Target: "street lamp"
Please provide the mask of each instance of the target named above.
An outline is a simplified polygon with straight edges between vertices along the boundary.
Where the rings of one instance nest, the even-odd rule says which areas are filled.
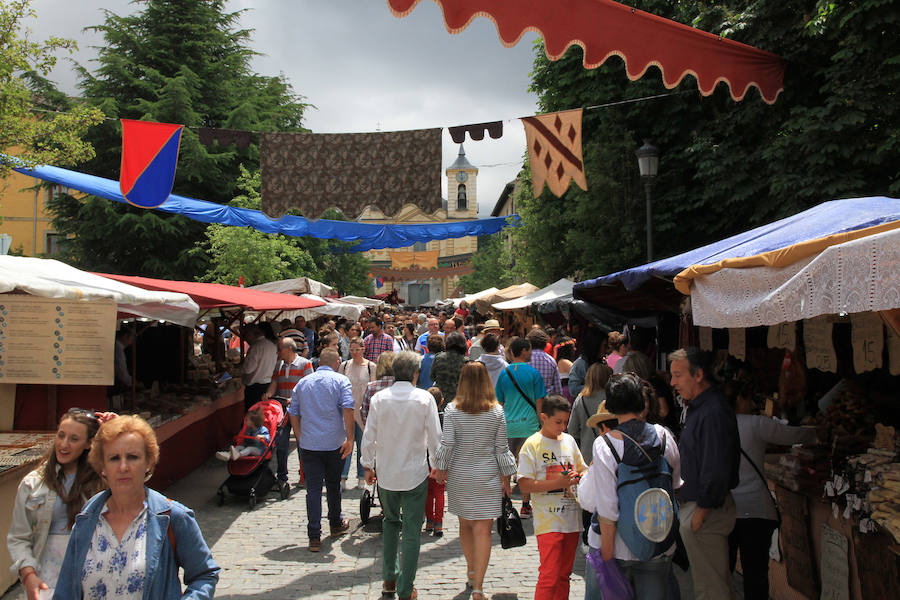
[[[652,225],[652,187],[658,171],[659,159],[659,150],[656,146],[652,145],[648,139],[644,139],[644,144],[636,152],[641,177],[644,181],[646,201],[646,226],[647,248],[647,263],[652,262],[653,258]]]

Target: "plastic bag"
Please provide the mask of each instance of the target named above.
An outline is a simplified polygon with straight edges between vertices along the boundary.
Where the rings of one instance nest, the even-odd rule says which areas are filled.
[[[615,559],[608,561],[603,560],[599,549],[592,549],[586,557],[595,573],[604,600],[634,600],[634,594],[630,584]]]

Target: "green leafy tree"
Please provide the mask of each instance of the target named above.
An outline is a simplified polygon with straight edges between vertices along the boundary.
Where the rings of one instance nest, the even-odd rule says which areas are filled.
[[[283,78],[258,75],[248,65],[254,53],[249,47],[250,30],[236,28],[240,12],[225,12],[225,0],[137,0],[143,7],[139,13],[122,17],[106,11],[105,23],[94,28],[105,36],[95,72],[80,68],[80,86],[86,99],[112,118],[91,131],[89,139],[97,149],[97,157],[84,167],[88,172],[118,180],[121,148],[120,117],[185,124],[173,193],[225,203],[238,195],[237,178],[240,164],[255,172],[259,166],[259,150],[255,139],[248,149],[200,145],[196,127],[208,127],[260,131],[302,130],[301,121],[305,105]],[[193,251],[197,240],[203,239],[206,225],[180,217],[90,197],[83,199],[63,198],[51,206],[57,231],[72,235],[66,250],[80,267],[96,270],[191,280],[209,270],[207,254]]]
[[[505,235],[501,233],[479,236],[477,249],[472,258],[473,273],[461,276],[460,283],[466,293],[474,293],[492,287],[502,288],[513,284],[515,280],[515,274],[511,268],[509,256],[505,248]]]
[[[94,158],[94,148],[82,138],[89,127],[100,122],[102,115],[98,109],[71,101],[48,85],[43,76],[47,75],[56,63],[55,52],[76,50],[75,41],[54,37],[42,42],[30,41],[24,22],[36,16],[29,0],[9,0],[0,3],[0,152],[14,155],[26,165],[47,164],[71,165]],[[11,168],[11,161],[0,157],[0,178],[7,177]],[[66,111],[58,113],[41,112],[41,109]]]
[[[198,243],[194,251],[208,256],[210,266],[202,280],[236,285],[243,276],[245,285],[249,286],[276,280],[307,276],[334,287],[344,294],[366,295],[369,286],[367,278],[369,263],[361,254],[351,252],[351,244],[341,242],[336,246],[328,240],[289,237],[279,234],[268,234],[249,228],[211,224],[206,231],[206,240]],[[229,203],[237,207],[260,210],[260,172],[251,173],[241,166],[237,186],[241,193]],[[322,218],[343,219],[337,211],[329,211]]]
[[[844,3],[809,0],[734,0],[724,3],[671,3],[660,0],[638,1],[636,7],[779,54],[787,63],[785,88],[774,105],[765,104],[754,87],[740,103],[732,100],[724,83],[709,97],[700,97],[693,77],[688,76],[673,90],[664,89],[659,71],[652,67],[639,82],[628,81],[622,61],[615,57],[596,70],[583,69],[581,48],[574,47],[558,62],[549,62],[538,45],[532,79],[543,112],[590,106],[669,93],[663,98],[585,111],[583,123],[584,159],[589,189],[586,193],[574,186],[560,199],[546,191],[534,200],[529,185],[523,186],[516,201],[525,224],[512,232],[515,264],[531,282],[541,286],[567,274],[582,279],[645,263],[644,190],[639,179],[634,151],[649,137],[662,151],[654,196],[654,242],[656,258],[670,256],[833,199],[874,195],[896,195],[900,189],[899,105],[896,91],[900,82],[900,36],[895,35],[900,15],[898,0],[866,0]]]

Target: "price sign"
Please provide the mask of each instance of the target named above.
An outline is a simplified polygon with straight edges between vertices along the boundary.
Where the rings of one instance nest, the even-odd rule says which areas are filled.
[[[877,314],[871,313],[855,313],[851,315],[851,342],[853,349],[854,368],[856,373],[861,373],[881,367],[884,343],[883,322]]]
[[[743,362],[746,358],[746,330],[743,328],[729,328],[729,353]]]
[[[806,357],[807,367],[829,372],[836,372],[836,355],[833,345],[832,332],[833,324],[830,316],[823,316],[804,320],[804,342],[806,350]]]
[[[708,327],[700,326],[699,329],[700,346],[701,350],[706,351],[713,351],[713,341],[712,328]]]
[[[900,336],[894,331],[892,327],[887,327],[888,337],[889,370],[891,375],[900,375]]]
[[[771,326],[768,328],[767,345],[770,348],[783,348],[788,350],[794,352],[796,348],[796,322],[789,322]]]

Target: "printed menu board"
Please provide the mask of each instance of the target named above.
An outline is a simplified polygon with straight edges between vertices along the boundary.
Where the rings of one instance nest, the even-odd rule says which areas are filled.
[[[112,385],[114,378],[114,350],[116,319],[116,304],[112,299],[87,302],[47,298],[25,295],[0,294],[0,383],[64,384],[75,385]]]

